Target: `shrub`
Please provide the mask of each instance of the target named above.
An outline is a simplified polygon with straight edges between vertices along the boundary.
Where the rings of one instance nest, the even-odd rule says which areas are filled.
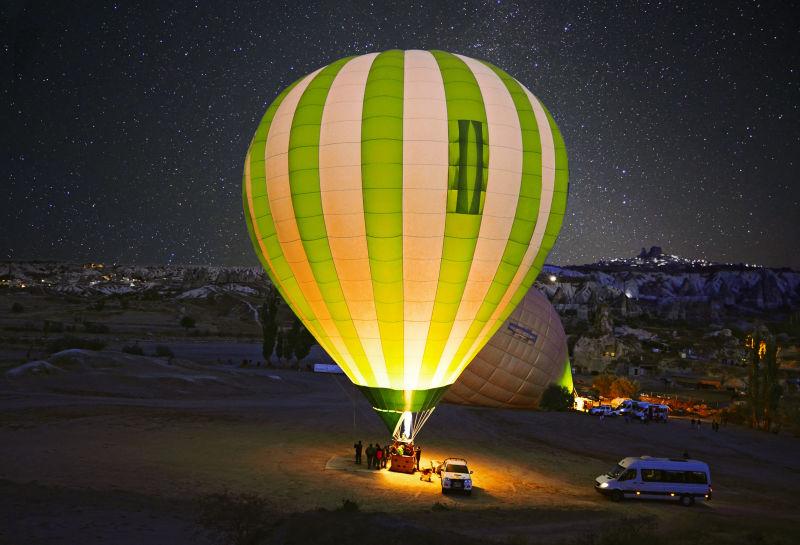
[[[93,322],[85,322],[83,325],[84,329],[87,333],[91,333],[100,334],[109,333],[110,329],[106,324],[97,323]]]
[[[122,348],[122,352],[134,355],[144,355],[144,350],[137,344],[132,345],[124,346]]]
[[[545,390],[539,404],[540,409],[548,411],[565,411],[572,408],[574,400],[573,396],[569,389],[563,386],[556,384],[550,384]]]
[[[45,320],[43,326],[43,331],[45,334],[52,333],[60,333],[64,331],[64,326],[63,322],[51,320]]]
[[[155,357],[173,358],[174,354],[172,350],[167,346],[165,345],[157,345],[155,348]]]
[[[235,545],[253,545],[264,542],[268,536],[274,521],[266,499],[257,495],[244,493],[240,494],[223,493],[206,496],[200,502],[198,524],[214,537],[219,538],[220,542]]]
[[[181,318],[180,323],[181,326],[187,329],[192,328],[194,328],[196,324],[196,320],[190,316],[185,316]]]
[[[344,499],[341,506],[336,510],[343,512],[359,512],[360,508],[359,504],[355,501],[348,499]]]
[[[59,337],[61,338],[54,339],[47,343],[46,347],[46,351],[51,354],[65,350],[70,349],[102,350],[105,346],[104,342],[94,339],[88,339],[71,336]]]

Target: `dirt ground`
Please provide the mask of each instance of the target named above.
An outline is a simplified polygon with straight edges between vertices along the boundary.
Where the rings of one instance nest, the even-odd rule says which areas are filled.
[[[167,377],[175,395],[165,395],[164,376],[150,369],[136,380],[159,381],[158,397],[141,396],[141,384],[127,375],[124,384],[97,388],[120,374],[76,370],[68,382],[61,376],[0,377],[0,543],[122,543],[211,543],[215,541],[197,527],[196,502],[205,495],[222,492],[255,494],[265,497],[283,528],[282,542],[304,542],[299,535],[324,544],[324,528],[337,526],[328,520],[346,498],[358,504],[360,513],[342,516],[344,532],[376,527],[379,534],[433,536],[429,542],[498,543],[574,542],[636,520],[665,531],[678,526],[703,528],[706,543],[756,535],[788,543],[800,533],[796,496],[800,488],[800,439],[727,426],[714,433],[709,424],[696,431],[684,420],[647,425],[609,418],[602,421],[584,414],[493,410],[441,405],[420,434],[423,464],[452,455],[466,458],[474,472],[475,491],[471,497],[442,496],[436,479],[428,484],[414,476],[367,470],[349,462],[354,441],[387,442],[388,434],[361,395],[343,377],[274,369],[227,369],[211,366],[184,370],[191,384],[193,373],[216,379],[213,395]],[[593,479],[627,455],[679,456],[685,451],[711,465],[714,501],[690,508],[659,502],[610,502],[593,491]],[[76,389],[76,378],[84,376],[92,388]]]

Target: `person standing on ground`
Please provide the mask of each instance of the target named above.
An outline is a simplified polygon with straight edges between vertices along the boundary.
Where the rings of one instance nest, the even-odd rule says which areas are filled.
[[[378,442],[376,449],[375,457],[376,459],[375,468],[379,470],[382,468],[383,458],[384,455],[383,450],[379,443]]]
[[[362,453],[363,445],[362,447],[362,442],[359,440],[358,442],[353,445],[353,446],[355,453],[355,463],[360,465],[361,463]]]
[[[375,450],[372,444],[371,445],[370,443],[365,452],[366,455],[368,460],[368,469],[372,469],[373,462],[374,460]]]
[[[387,463],[390,456],[390,445],[387,443],[384,447],[384,456],[382,462],[382,468],[386,468],[387,467]]]
[[[419,468],[421,456],[421,449],[418,445],[416,446],[415,447],[416,465],[416,469],[418,472],[420,468]]]

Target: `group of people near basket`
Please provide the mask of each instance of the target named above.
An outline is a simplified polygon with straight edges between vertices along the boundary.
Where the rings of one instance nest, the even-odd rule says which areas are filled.
[[[382,469],[387,467],[387,463],[392,455],[408,456],[416,458],[416,469],[419,470],[419,464],[421,456],[421,448],[411,443],[406,443],[396,440],[392,443],[381,447],[380,443],[370,444],[364,449],[361,440],[353,445],[355,453],[355,464],[362,464],[362,452],[366,456],[368,469]]]

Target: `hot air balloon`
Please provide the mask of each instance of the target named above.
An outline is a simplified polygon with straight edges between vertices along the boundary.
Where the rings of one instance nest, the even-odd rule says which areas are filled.
[[[503,325],[485,345],[446,393],[444,400],[452,403],[500,408],[530,409],[537,407],[546,388],[553,383],[573,390],[572,374],[568,355],[567,338],[558,314],[546,297],[534,287],[527,294]]]
[[[254,135],[245,159],[243,190],[245,217],[254,249],[271,280],[300,320],[367,398],[395,437],[413,439],[449,386],[506,319],[532,285],[561,227],[567,199],[567,157],[560,131],[541,102],[514,78],[487,62],[441,51],[395,50],[340,59],[290,84],[269,106]]]

